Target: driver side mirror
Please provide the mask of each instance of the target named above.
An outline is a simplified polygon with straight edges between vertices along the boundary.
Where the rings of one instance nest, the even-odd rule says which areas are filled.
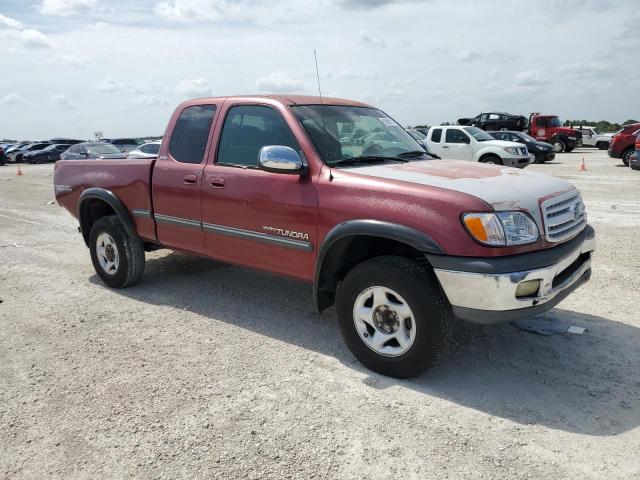
[[[272,145],[261,147],[259,154],[259,166],[262,170],[274,173],[284,173],[301,175],[305,173],[306,168],[299,154],[292,148],[287,146]]]

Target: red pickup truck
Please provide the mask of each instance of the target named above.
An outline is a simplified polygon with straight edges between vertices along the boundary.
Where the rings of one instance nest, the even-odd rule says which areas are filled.
[[[402,127],[382,111],[355,101],[305,96],[199,98],[179,105],[170,120],[157,159],[64,160],[56,162],[54,180],[56,200],[76,217],[96,271],[105,284],[118,289],[139,281],[144,270],[145,250],[168,248],[293,277],[313,285],[313,299],[318,312],[335,304],[342,337],[354,355],[370,369],[395,377],[413,376],[434,363],[448,344],[455,319],[492,324],[540,313],[553,307],[590,278],[595,238],[579,192],[571,184],[551,176],[500,166],[432,159]]]

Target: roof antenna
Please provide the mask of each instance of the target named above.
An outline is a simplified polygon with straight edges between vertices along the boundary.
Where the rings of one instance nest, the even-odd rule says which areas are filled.
[[[324,127],[326,132],[326,128],[324,114],[324,108],[322,96],[318,65],[317,54],[316,50],[314,48],[314,55],[316,71],[318,87],[322,116],[323,126]]]

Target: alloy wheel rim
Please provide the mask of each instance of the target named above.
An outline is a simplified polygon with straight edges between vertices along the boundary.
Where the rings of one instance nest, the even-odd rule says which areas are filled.
[[[119,254],[117,246],[112,237],[108,233],[104,233],[99,234],[96,240],[96,252],[99,263],[104,272],[110,275],[115,275],[118,269],[119,263]]]
[[[372,350],[381,356],[395,357],[405,354],[412,346],[416,337],[416,326],[414,314],[406,301],[397,293],[391,289],[381,286],[374,286],[366,289],[358,295],[354,304],[353,315],[355,328],[362,341]]]

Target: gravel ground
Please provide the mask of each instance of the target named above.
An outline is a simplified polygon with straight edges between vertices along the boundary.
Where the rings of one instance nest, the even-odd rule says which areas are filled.
[[[438,366],[414,380],[400,381],[373,374],[355,362],[340,340],[333,310],[316,317],[312,312],[310,287],[297,282],[166,251],[147,254],[147,270],[141,283],[123,291],[108,290],[98,281],[74,220],[52,201],[52,165],[23,166],[24,176],[16,177],[16,166],[0,167],[0,418],[0,477],[11,478],[178,478],[544,478],[640,478],[640,317],[639,311],[640,261],[637,252],[640,224],[638,205],[640,175],[600,152],[586,149],[559,155],[554,163],[527,167],[566,178],[580,188],[598,237],[592,281],[545,315],[588,328],[584,335],[539,336],[508,325],[487,327],[461,326],[453,349]],[[579,158],[584,157],[589,171],[577,171]]]

